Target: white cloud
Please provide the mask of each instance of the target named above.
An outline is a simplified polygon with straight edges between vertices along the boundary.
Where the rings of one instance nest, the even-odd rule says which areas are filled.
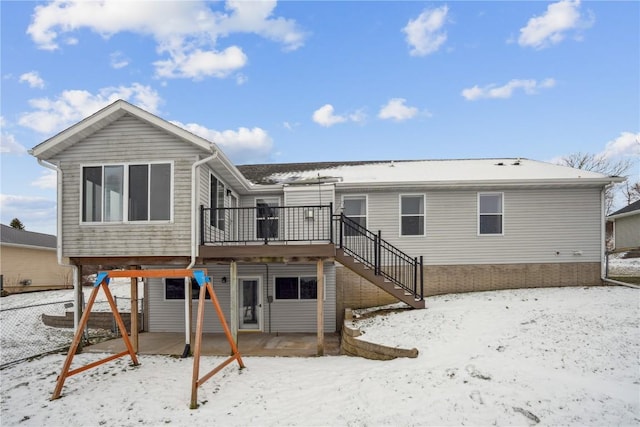
[[[41,176],[31,183],[31,185],[42,189],[57,189],[57,174],[54,170],[47,169],[41,173]]]
[[[447,34],[442,29],[446,21],[448,10],[447,5],[437,8],[424,10],[415,20],[410,20],[406,26],[401,30],[406,34],[406,40],[411,48],[410,55],[415,56],[424,56],[436,52],[447,39]]]
[[[184,124],[174,120],[173,123],[189,131],[218,145],[233,162],[239,164],[246,163],[261,162],[267,159],[271,153],[273,146],[273,141],[266,131],[258,127],[251,128],[241,127],[236,130],[229,130],[219,131],[207,128],[201,125],[193,123]]]
[[[0,134],[0,153],[7,154],[16,154],[21,155],[26,153],[26,148],[17,141],[14,135],[4,131],[6,124],[4,117],[0,117],[0,127],[4,129]]]
[[[247,57],[241,49],[235,46],[232,46],[221,52],[196,50],[186,53],[180,50],[172,52],[170,59],[155,62],[157,76],[165,78],[190,78],[195,80],[199,80],[205,77],[215,77],[222,78],[226,77],[235,71],[245,66],[247,62]]]
[[[28,83],[31,88],[44,88],[45,84],[43,79],[39,75],[38,71],[33,71],[22,74],[19,78],[19,81]]]
[[[617,138],[607,143],[604,150],[599,154],[605,158],[624,157],[628,156],[631,157],[640,158],[640,132],[636,133],[628,132],[622,132]]]
[[[99,1],[56,0],[48,4],[37,6],[27,32],[40,49],[53,50],[60,48],[57,41],[60,35],[87,28],[107,38],[115,33],[128,32],[153,37],[157,43],[157,53],[165,57],[155,62],[157,76],[168,78],[184,78],[225,77],[246,64],[246,56],[240,47],[232,46],[222,49],[217,47],[219,39],[235,33],[252,33],[282,44],[285,50],[295,50],[303,45],[306,36],[294,20],[273,16],[277,1],[246,2],[242,1],[227,1],[223,10],[213,10],[219,4],[203,1],[129,1],[107,0]]]
[[[135,83],[128,87],[123,86],[103,88],[96,94],[81,90],[71,90],[65,91],[55,99],[43,98],[33,99],[28,102],[36,110],[22,114],[19,120],[19,124],[44,134],[56,132],[94,113],[109,104],[119,99],[127,100],[152,113],[157,113],[161,99],[154,89]]]
[[[539,89],[550,88],[555,86],[555,79],[548,78],[540,82],[532,79],[513,79],[503,86],[499,86],[492,84],[482,87],[476,85],[470,88],[464,89],[461,93],[462,96],[468,100],[472,101],[480,99],[492,99],[499,98],[501,99],[510,98],[515,90],[522,89],[526,94],[531,95],[537,93]]]
[[[330,104],[326,104],[315,111],[314,112],[312,118],[314,122],[318,123],[322,126],[329,127],[339,123],[347,122],[347,117],[336,115],[334,113],[334,107]]]
[[[546,11],[543,15],[530,18],[526,26],[520,29],[520,34],[518,41],[520,46],[532,47],[536,49],[542,49],[558,43],[563,40],[568,32],[572,30],[579,30],[588,28],[594,23],[594,17],[590,12],[588,17],[582,16],[580,12],[580,0],[563,0],[549,5]],[[575,38],[580,39],[579,33]]]
[[[1,222],[8,225],[13,218],[19,218],[25,226],[25,229],[33,231],[40,229],[44,232],[55,233],[56,215],[56,201],[40,197],[0,194],[0,206]]]
[[[110,64],[112,68],[116,69],[120,69],[125,67],[129,65],[130,60],[121,52],[120,51],[116,51],[110,54]]]
[[[418,109],[415,107],[410,107],[405,105],[407,99],[401,98],[391,98],[388,103],[381,108],[378,114],[378,118],[383,119],[391,119],[395,121],[403,121],[415,117],[418,113]]]

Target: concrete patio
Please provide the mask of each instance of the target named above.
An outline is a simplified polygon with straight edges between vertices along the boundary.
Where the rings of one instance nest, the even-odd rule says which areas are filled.
[[[248,332],[238,334],[238,348],[242,356],[295,357],[312,357],[317,355],[317,334],[296,333],[286,334],[272,334]],[[184,335],[179,333],[154,333],[144,332],[139,335],[138,345],[139,344],[138,354],[168,355],[181,356],[185,347]],[[231,348],[224,334],[203,334],[202,343],[202,355],[228,356],[231,352]],[[126,350],[122,337],[84,347],[82,352],[93,353],[117,353]],[[324,356],[340,355],[340,336],[336,333],[326,333],[324,337]],[[195,341],[192,337],[190,350],[194,350]]]

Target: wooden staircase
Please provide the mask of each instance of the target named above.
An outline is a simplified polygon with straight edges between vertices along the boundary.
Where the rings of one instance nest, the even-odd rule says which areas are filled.
[[[355,260],[354,257],[350,256],[341,248],[336,248],[336,255],[335,259],[343,265],[352,271],[401,301],[404,302],[414,308],[421,309],[425,308],[425,302],[423,298],[418,298],[412,293],[395,284],[380,274],[376,274],[374,269],[368,267],[364,264]]]

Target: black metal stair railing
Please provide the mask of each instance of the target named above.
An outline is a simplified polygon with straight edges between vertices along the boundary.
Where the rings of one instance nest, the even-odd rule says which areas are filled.
[[[381,233],[374,233],[343,214],[334,215],[334,220],[337,224],[333,227],[337,235],[335,241],[343,251],[365,266],[372,269],[375,275],[381,276],[406,292],[412,294],[416,300],[423,300],[423,256],[413,258],[385,240],[381,238]]]
[[[356,261],[373,270],[374,274],[382,277],[396,286],[413,295],[416,300],[423,300],[423,256],[413,258],[382,238],[380,232],[374,233],[353,219],[341,214],[333,214],[333,204],[309,206],[268,206],[225,208],[208,208],[200,205],[200,241],[202,245],[236,245],[241,244],[302,242],[319,243],[334,243]]]

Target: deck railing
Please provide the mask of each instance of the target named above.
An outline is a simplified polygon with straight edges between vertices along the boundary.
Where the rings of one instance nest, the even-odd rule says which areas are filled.
[[[333,214],[333,204],[308,206],[270,206],[223,208],[200,208],[201,245],[238,245],[279,243],[284,244],[298,242],[335,244],[356,261],[373,270],[375,275],[380,276],[421,300],[423,293],[423,259],[411,257],[381,237],[381,232],[374,233],[343,214]]]

